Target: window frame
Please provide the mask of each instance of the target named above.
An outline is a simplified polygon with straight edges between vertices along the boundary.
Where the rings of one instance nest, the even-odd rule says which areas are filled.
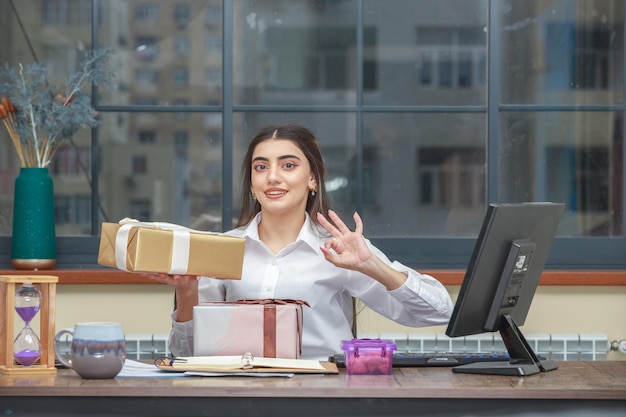
[[[357,106],[297,106],[297,111],[355,113],[357,139],[357,181],[363,181],[363,175],[358,173],[364,169],[362,116],[369,112],[464,112],[483,113],[487,119],[487,154],[486,159],[487,203],[497,202],[497,178],[499,130],[499,116],[505,112],[534,111],[619,111],[626,120],[626,104],[606,106],[503,105],[500,99],[500,40],[498,36],[487,36],[487,104],[480,106],[371,106],[363,105],[364,79],[364,41],[363,0],[356,0],[359,15],[357,22]],[[96,96],[94,100],[97,112],[170,112],[177,114],[200,112],[221,117],[223,174],[222,183],[222,219],[231,219],[238,213],[233,213],[233,183],[239,180],[232,175],[239,170],[233,168],[233,142],[224,138],[233,138],[233,116],[240,112],[294,112],[294,106],[241,106],[233,104],[233,30],[234,0],[222,0],[222,33],[221,104],[194,106],[173,105],[163,106],[140,104],[123,106],[99,105]],[[380,238],[373,236],[371,241],[390,257],[417,269],[466,269],[476,238]],[[603,237],[556,238],[545,269],[578,270],[626,270],[626,257],[623,249],[626,245],[626,232],[619,237]],[[92,179],[91,236],[57,236],[58,268],[98,268],[97,259],[101,221],[99,212],[98,183],[100,156],[98,150],[99,129],[92,129],[91,173]],[[501,5],[498,1],[488,2],[488,34],[498,33]],[[92,0],[92,45],[99,45],[97,26],[99,19],[99,0]],[[0,264],[6,267],[10,262],[10,237],[0,237],[0,253],[5,254]],[[622,218],[626,220],[626,169],[622,169]],[[357,211],[364,203],[362,194],[355,201]],[[622,135],[622,160],[626,162],[626,149]],[[626,52],[625,61],[623,79],[626,80]],[[626,25],[626,15],[622,20]]]

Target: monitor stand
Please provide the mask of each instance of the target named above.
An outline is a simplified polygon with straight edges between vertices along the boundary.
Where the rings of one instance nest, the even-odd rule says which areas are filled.
[[[466,373],[492,375],[525,376],[557,369],[557,365],[553,360],[540,359],[533,350],[510,315],[504,315],[499,330],[510,357],[510,361],[494,362],[479,362],[453,367],[452,371],[456,373]]]

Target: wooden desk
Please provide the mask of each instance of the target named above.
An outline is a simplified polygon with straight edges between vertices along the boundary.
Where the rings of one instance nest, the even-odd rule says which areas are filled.
[[[616,417],[626,415],[626,361],[601,362],[560,362],[556,371],[524,377],[517,377],[453,374],[449,368],[398,368],[389,376],[348,376],[343,371],[338,375],[297,375],[292,378],[205,377],[163,378],[117,378],[113,380],[83,380],[71,370],[60,370],[56,376],[0,376],[0,414],[15,416],[54,414],[68,416],[80,415],[99,416],[109,415],[192,416],[198,415],[295,417],[300,416],[387,416],[395,415],[480,416],[530,415],[535,416],[605,416]]]

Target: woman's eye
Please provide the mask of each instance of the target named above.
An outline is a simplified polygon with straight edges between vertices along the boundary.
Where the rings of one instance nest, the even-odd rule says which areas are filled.
[[[262,171],[266,169],[266,166],[261,164],[258,164],[253,167],[254,170],[258,171]]]
[[[295,167],[296,165],[294,163],[288,162],[284,164],[284,167],[288,169],[291,169]]]

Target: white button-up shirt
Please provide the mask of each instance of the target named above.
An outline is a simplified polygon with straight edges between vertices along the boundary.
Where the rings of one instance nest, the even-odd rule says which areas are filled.
[[[330,237],[322,227],[313,223],[308,215],[297,239],[276,254],[272,253],[259,238],[258,229],[261,214],[259,213],[248,226],[232,230],[225,234],[246,238],[242,276],[242,280],[224,280],[202,277],[199,283],[199,302],[214,301],[234,301],[242,299],[297,299],[307,301],[311,308],[304,306],[302,346],[302,359],[327,360],[330,355],[341,351],[340,342],[352,338],[351,325],[353,318],[352,297],[356,297],[371,309],[400,324],[413,327],[446,324],[454,308],[446,288],[433,277],[419,273],[397,262],[392,262],[379,250],[366,240],[372,252],[394,268],[408,275],[407,281],[399,288],[391,291],[372,278],[359,272],[337,267],[326,260],[319,247]],[[193,321],[177,322],[175,311],[172,316],[173,326],[170,336],[170,349],[174,356],[193,356]]]

